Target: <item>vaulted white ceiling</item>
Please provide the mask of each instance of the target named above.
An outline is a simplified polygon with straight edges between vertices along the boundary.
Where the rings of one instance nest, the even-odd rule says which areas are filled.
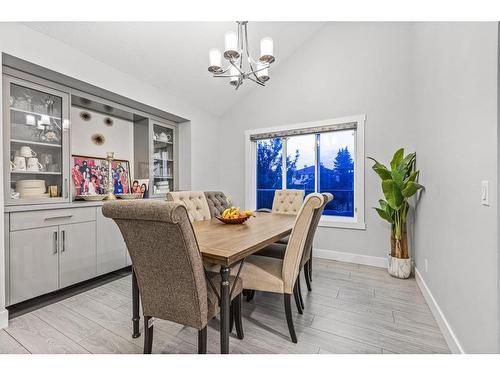
[[[114,22],[37,22],[24,24],[35,30],[67,44],[98,60],[159,88],[164,89],[195,105],[216,115],[221,115],[242,98],[250,90],[266,90],[251,82],[246,82],[237,92],[224,78],[213,78],[207,70],[208,64],[208,50],[213,47],[224,49],[224,33],[229,30],[236,30],[236,24],[231,22]],[[323,23],[315,22],[249,22],[248,27],[250,50],[253,55],[257,57],[259,50],[259,40],[265,36],[271,36],[274,40],[276,61],[270,69],[271,79],[268,84],[272,85],[272,72],[285,62],[287,58],[309,38],[320,29]]]

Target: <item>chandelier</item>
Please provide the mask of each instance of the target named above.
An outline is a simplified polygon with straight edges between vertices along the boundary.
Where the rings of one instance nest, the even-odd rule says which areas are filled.
[[[222,63],[222,54],[220,50],[215,48],[210,49],[209,54],[209,64],[208,71],[212,73],[215,78],[229,78],[229,83],[234,86],[236,90],[242,85],[244,80],[248,79],[262,86],[265,86],[265,82],[269,80],[269,67],[275,60],[273,53],[273,39],[269,37],[262,38],[260,42],[260,58],[256,61],[251,57],[248,46],[247,25],[248,21],[237,21],[238,29],[237,33],[231,30],[225,34],[225,49],[223,55],[229,64],[223,68]]]

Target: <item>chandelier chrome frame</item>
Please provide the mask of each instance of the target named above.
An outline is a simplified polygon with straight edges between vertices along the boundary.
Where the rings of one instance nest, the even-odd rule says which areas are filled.
[[[248,79],[261,86],[265,86],[265,82],[269,80],[268,70],[271,64],[276,60],[272,54],[273,42],[271,38],[264,38],[261,42],[261,53],[263,50],[262,44],[265,39],[270,43],[270,51],[266,54],[262,54],[257,61],[251,57],[248,45],[248,36],[247,27],[248,21],[237,21],[238,28],[237,35],[237,49],[225,49],[223,56],[229,63],[227,67],[222,67],[220,55],[220,51],[214,49],[209,52],[214,51],[218,56],[218,63],[213,61],[210,55],[210,64],[208,71],[212,73],[214,78],[230,78],[230,84],[235,86],[236,91],[242,85],[244,80]],[[248,67],[245,69],[243,62],[245,55]]]

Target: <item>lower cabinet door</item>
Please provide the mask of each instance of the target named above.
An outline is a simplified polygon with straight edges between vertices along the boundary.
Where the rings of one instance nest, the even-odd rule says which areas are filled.
[[[111,219],[104,217],[99,207],[97,214],[97,274],[100,275],[123,268],[127,265],[127,249],[121,233],[116,223]]]
[[[59,267],[60,289],[68,286],[97,276],[96,267],[96,222],[85,222],[75,224],[59,225]]]
[[[22,230],[10,232],[10,251],[9,256],[10,270],[10,298],[9,305],[17,303],[58,289],[58,237],[59,235],[57,226],[34,229]]]

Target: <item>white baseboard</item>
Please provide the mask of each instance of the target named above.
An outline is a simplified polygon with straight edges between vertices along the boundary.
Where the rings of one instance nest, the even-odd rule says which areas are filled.
[[[2,309],[1,311],[0,309],[0,329],[6,328],[8,325],[8,312],[6,309]]]
[[[464,350],[443,313],[433,296],[417,268],[415,268],[415,275],[416,281],[442,333],[452,353],[457,354],[465,354]]]
[[[359,264],[377,267],[383,268],[387,268],[387,258],[381,257],[370,256],[358,254],[329,250],[313,248],[313,256],[319,258]]]

